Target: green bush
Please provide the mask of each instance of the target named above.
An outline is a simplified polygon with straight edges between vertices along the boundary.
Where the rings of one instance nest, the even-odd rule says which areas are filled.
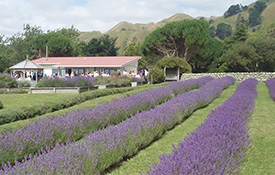
[[[190,73],[192,72],[192,68],[191,67],[184,59],[177,57],[165,57],[161,59],[157,62],[157,67],[162,68],[162,69],[166,67],[167,68],[179,68],[180,70],[180,74],[183,73]]]
[[[156,67],[152,69],[151,69],[149,74],[148,81],[154,84],[155,83],[159,83],[164,82],[165,78],[164,74],[164,70],[160,68]]]
[[[116,81],[116,85],[117,87],[128,86],[131,84],[131,78],[130,78],[127,76],[122,76],[118,77],[118,79]]]
[[[0,74],[0,88],[8,88],[17,87],[18,85],[18,83],[12,78],[7,74]]]
[[[20,108],[14,109],[7,111],[0,111],[0,125],[20,120],[29,119],[27,118],[32,118],[38,115],[42,115],[47,113],[52,112],[66,108],[83,102],[89,100],[99,97],[114,94],[126,92],[135,89],[134,88],[127,88],[119,88],[109,89],[97,90],[85,92],[81,94],[68,97],[55,102],[46,104],[44,103],[36,105],[22,107]]]
[[[111,80],[111,78],[110,77],[98,76],[96,77],[95,78],[95,84],[98,85],[105,85],[110,84]]]
[[[0,109],[3,109],[3,105],[1,101],[0,102]]]
[[[131,78],[127,76],[119,76],[115,73],[113,72],[110,77],[99,76],[95,77],[95,84],[98,85],[110,85],[118,87],[127,86],[129,86],[131,83]]]
[[[4,90],[0,90],[0,94],[27,94],[28,92],[28,91],[21,89],[13,91],[7,91],[5,88]]]

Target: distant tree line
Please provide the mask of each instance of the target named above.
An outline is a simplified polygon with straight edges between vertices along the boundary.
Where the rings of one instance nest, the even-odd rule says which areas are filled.
[[[149,34],[142,43],[132,43],[124,47],[121,55],[128,56],[140,55],[143,58],[138,61],[141,68],[147,67],[154,68],[161,59],[165,57],[169,57],[183,59],[182,66],[191,68],[193,72],[223,72],[246,71],[250,72],[255,71],[275,71],[275,23],[267,28],[263,28],[249,35],[247,29],[249,23],[238,14],[238,19],[237,29],[233,31],[231,25],[224,23],[219,23],[216,29],[208,24],[214,22],[210,20],[208,23],[205,19],[193,19],[171,22],[162,27],[158,28]],[[46,45],[48,45],[48,56],[113,56],[118,55],[118,49],[115,45],[116,39],[106,35],[99,38],[92,38],[88,43],[78,41],[79,31],[73,27],[59,29],[52,31],[43,32],[40,27],[35,26],[25,25],[23,34],[17,34],[9,38],[0,35],[0,72],[7,70],[10,66],[23,60],[28,56],[29,59],[44,57],[46,53]],[[263,3],[258,0],[253,8],[261,12],[266,8]],[[161,71],[158,66],[156,69],[151,69]],[[182,62],[175,61],[180,64]]]
[[[99,38],[93,38],[89,43],[80,42],[77,37],[79,36],[79,31],[72,26],[71,28],[64,28],[51,31],[43,32],[41,28],[37,26],[31,26],[27,23],[23,28],[24,33],[18,33],[8,38],[0,34],[0,72],[7,71],[9,67],[27,58],[31,59],[30,60],[46,56],[46,46],[48,46],[48,56],[53,57],[78,56],[113,56],[117,55],[118,48],[115,45],[116,39],[112,38],[107,35],[105,35]]]
[[[225,17],[223,18],[227,18],[234,15],[239,13],[248,9],[248,6],[243,6],[242,4],[239,4],[235,5],[231,5],[227,11],[225,12],[223,16]]]
[[[157,29],[148,35],[143,43],[139,44],[134,44],[128,45],[125,49],[129,55],[132,53],[140,53],[143,55],[144,65],[153,67],[157,65],[158,61],[165,57],[174,57],[183,59],[188,64],[192,67],[192,72],[250,72],[271,71],[275,71],[275,23],[268,28],[264,28],[250,35],[248,33],[246,24],[240,23],[234,33],[231,28],[223,24],[221,26],[229,29],[232,34],[227,36],[223,42],[212,37],[210,33],[211,27],[203,20],[186,20],[182,21],[172,22],[164,26]],[[152,70],[158,70],[159,73],[160,71],[156,68]]]

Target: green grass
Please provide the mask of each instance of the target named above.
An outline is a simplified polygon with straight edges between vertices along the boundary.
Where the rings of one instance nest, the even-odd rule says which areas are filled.
[[[251,121],[249,123],[250,128],[249,132],[253,140],[252,146],[247,152],[247,156],[246,156],[242,165],[243,169],[240,174],[251,175],[268,175],[275,174],[275,139],[274,135],[275,131],[275,102],[271,99],[269,94],[268,89],[264,83],[259,83],[257,90],[258,90],[258,96],[256,100],[256,104],[255,109],[251,117]]]
[[[47,103],[54,102],[57,100],[68,97],[73,95],[75,94],[0,94],[0,98],[4,106],[4,108],[0,111],[3,111],[21,107],[24,106],[29,106],[43,103]]]
[[[87,101],[71,107],[57,111],[50,113],[45,114],[41,116],[24,120],[20,120],[15,122],[9,123],[2,125],[0,125],[0,131],[3,130],[11,131],[12,130],[19,129],[23,127],[27,124],[32,123],[38,120],[46,117],[52,115],[52,116],[56,115],[63,115],[73,110],[76,110],[80,108],[92,108],[98,105],[106,103],[111,101],[121,99],[119,98],[124,98],[129,95],[138,93],[155,88],[161,87],[166,85],[169,83],[160,83],[162,84],[146,85],[136,87],[136,89],[125,93],[122,93],[111,95],[100,97],[90,100]],[[47,101],[43,101],[44,96],[46,100],[51,97],[55,97],[54,96],[54,94],[30,94],[26,94],[26,97],[24,96],[27,99],[42,100],[40,101],[45,102]],[[17,94],[11,94],[15,96],[11,96],[9,97],[13,99],[9,101],[11,101],[17,99],[19,95]],[[56,95],[58,95],[52,100],[55,100],[63,98],[62,96],[58,96],[62,94],[55,94]],[[28,95],[36,95],[38,96],[34,96],[28,97]],[[69,95],[71,94],[66,94]]]
[[[120,166],[113,170],[110,174],[123,174],[121,175],[128,174],[139,174],[139,169],[144,173],[148,169],[147,164],[152,165],[153,159],[157,162],[159,160],[158,155],[166,153],[170,153],[173,149],[172,144],[178,145],[178,142],[183,140],[184,137],[190,132],[197,128],[208,116],[211,110],[222,104],[225,100],[232,96],[236,88],[237,83],[224,90],[220,97],[215,100],[208,106],[193,113],[189,118],[179,125],[172,130],[168,132],[158,140],[151,145],[145,149],[140,151],[137,155],[128,160],[124,162]]]

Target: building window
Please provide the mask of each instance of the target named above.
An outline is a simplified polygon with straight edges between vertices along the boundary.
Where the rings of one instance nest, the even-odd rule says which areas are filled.
[[[106,75],[108,72],[109,76],[112,72],[116,72],[118,70],[114,68],[105,68],[104,71],[104,72]]]
[[[88,73],[88,69],[86,68],[74,68],[74,72],[75,76],[81,75],[82,73],[86,74],[84,73]]]
[[[52,68],[52,75],[58,75],[58,68]]]

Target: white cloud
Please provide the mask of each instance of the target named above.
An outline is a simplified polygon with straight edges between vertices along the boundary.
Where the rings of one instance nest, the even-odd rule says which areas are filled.
[[[122,21],[126,21],[134,23],[140,23],[157,22],[162,19],[167,18],[176,13],[185,13],[193,17],[202,16],[208,17],[213,16],[220,16],[228,9],[230,5],[242,3],[244,5],[248,5],[256,0],[228,0],[224,1],[212,0],[197,1],[191,0],[129,0],[118,0],[114,1],[106,0],[37,0],[7,0],[9,1],[0,0],[0,34],[10,36],[18,32],[22,32],[23,24],[27,24],[39,26],[44,30],[53,30],[59,28],[73,26],[81,31],[88,31],[97,30],[103,32],[105,32],[118,23]]]

